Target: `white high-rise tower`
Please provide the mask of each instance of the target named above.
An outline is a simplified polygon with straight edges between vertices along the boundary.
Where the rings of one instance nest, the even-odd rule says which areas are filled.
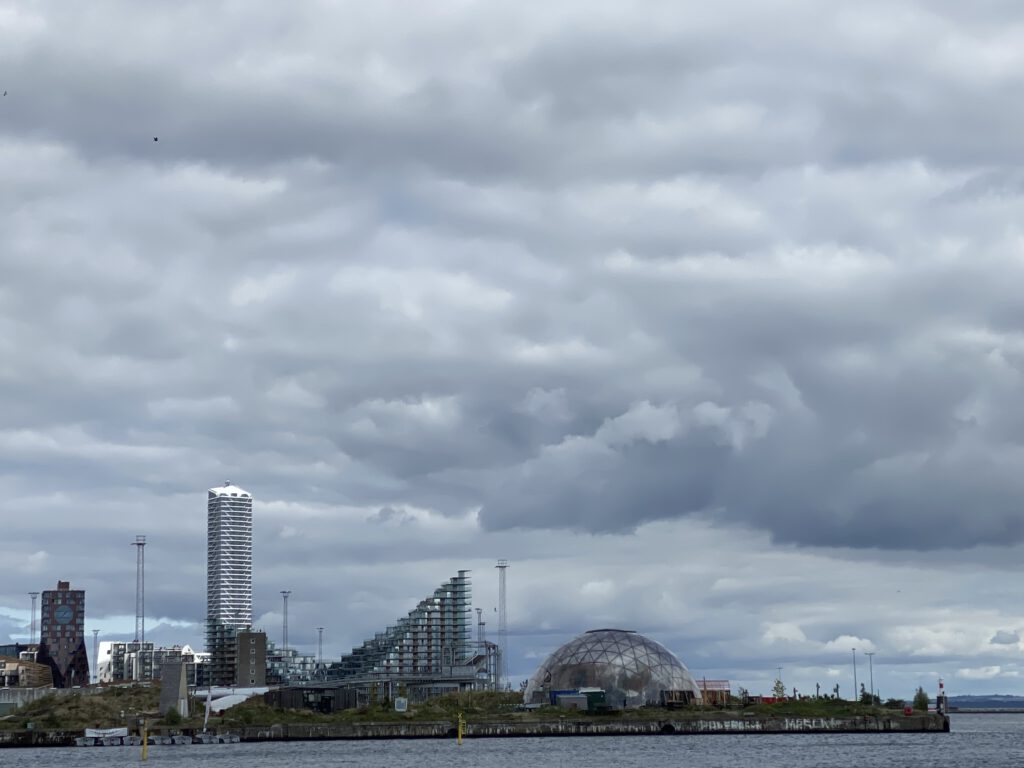
[[[211,674],[215,685],[231,685],[235,677],[236,632],[251,627],[252,619],[252,495],[227,481],[224,486],[208,489],[207,588],[207,649],[211,655]]]

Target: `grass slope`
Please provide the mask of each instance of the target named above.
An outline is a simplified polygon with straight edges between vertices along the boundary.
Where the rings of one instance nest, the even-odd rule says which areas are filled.
[[[407,713],[398,713],[387,703],[329,714],[304,710],[276,710],[266,705],[261,697],[255,697],[226,711],[222,716],[211,718],[210,727],[225,729],[280,724],[323,724],[455,721],[460,711],[468,722],[509,721],[542,722],[562,718],[634,721],[783,716],[809,718],[894,714],[898,711],[828,699],[790,702],[724,710],[699,708],[672,710],[652,708],[591,714],[551,706],[528,712],[516,711],[522,697],[518,693],[468,692],[443,696],[411,706]],[[201,729],[204,709],[202,698],[192,700],[194,717],[183,719],[159,714],[159,687],[123,686],[88,695],[51,695],[18,709],[15,713],[0,719],[0,730],[24,730],[29,722],[38,730],[82,730],[88,727],[136,727],[139,717],[145,717],[151,728]]]
[[[30,722],[36,730],[82,730],[86,728],[134,727],[141,715],[151,719],[158,717],[159,687],[118,686],[95,694],[76,693],[65,695],[49,695],[19,708],[12,714],[0,719],[0,730],[24,730]]]

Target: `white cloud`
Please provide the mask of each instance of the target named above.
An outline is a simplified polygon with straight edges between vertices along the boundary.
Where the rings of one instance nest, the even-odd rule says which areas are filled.
[[[251,304],[263,302],[285,291],[294,281],[294,274],[286,272],[276,272],[268,275],[257,277],[246,277],[237,284],[230,288],[230,302],[237,307],[244,307]]]
[[[957,677],[969,680],[989,680],[999,676],[1002,672],[1000,665],[957,669],[956,674]]]
[[[781,622],[766,625],[761,638],[767,643],[785,643],[789,642],[802,643],[807,640],[806,636],[798,625],[790,623]]]

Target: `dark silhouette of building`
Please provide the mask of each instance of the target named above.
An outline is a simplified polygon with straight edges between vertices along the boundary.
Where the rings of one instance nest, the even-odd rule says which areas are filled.
[[[54,688],[66,688],[89,685],[89,664],[84,635],[85,611],[85,590],[70,590],[70,582],[58,581],[57,589],[42,591],[41,614],[41,632],[37,662],[51,667]]]

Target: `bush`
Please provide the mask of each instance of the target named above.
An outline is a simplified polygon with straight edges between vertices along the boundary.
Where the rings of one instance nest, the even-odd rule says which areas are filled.
[[[182,720],[181,716],[174,706],[168,708],[163,719],[164,724],[171,726],[176,726],[180,724]]]

